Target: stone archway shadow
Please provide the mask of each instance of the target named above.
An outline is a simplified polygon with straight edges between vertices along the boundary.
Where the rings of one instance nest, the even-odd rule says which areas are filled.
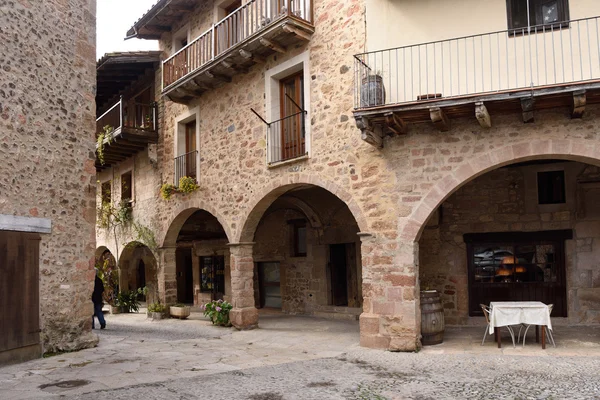
[[[409,243],[418,243],[422,232],[433,212],[449,197],[461,187],[478,177],[492,170],[515,163],[552,158],[570,161],[576,161],[593,165],[600,166],[600,146],[592,140],[574,139],[550,139],[522,142],[489,150],[476,157],[460,165],[437,182],[422,199],[409,217],[401,222],[400,235],[401,239]]]
[[[168,229],[164,230],[165,234],[158,242],[163,247],[175,247],[178,235],[181,229],[191,215],[200,210],[204,210],[214,216],[220,224],[229,240],[233,237],[230,226],[227,223],[227,221],[215,208],[201,200],[195,199],[190,199],[190,201],[181,204],[177,207],[172,209],[166,219],[168,225]]]
[[[323,180],[316,176],[299,176],[291,176],[284,182],[280,179],[274,180],[253,197],[249,202],[249,206],[240,219],[244,223],[233,236],[238,243],[246,243],[253,242],[256,229],[261,219],[265,212],[274,201],[284,194],[294,189],[303,187],[312,186],[318,187],[328,191],[345,203],[354,217],[359,228],[360,232],[368,232],[368,224],[362,210],[354,200],[351,194],[337,185],[333,183]]]

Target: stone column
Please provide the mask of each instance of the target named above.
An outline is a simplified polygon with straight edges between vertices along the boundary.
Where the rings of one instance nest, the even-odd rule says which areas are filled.
[[[158,268],[157,275],[159,298],[163,304],[173,304],[177,302],[177,290],[176,267],[176,247],[168,247],[159,249],[160,257],[160,264]]]
[[[365,347],[385,349],[396,351],[415,351],[420,345],[420,337],[419,302],[415,295],[416,289],[416,280],[418,256],[415,243],[404,243],[396,239],[392,240],[364,233],[358,233],[361,239],[362,269],[363,312],[360,317],[360,344]]]
[[[229,243],[230,257],[231,285],[231,297],[233,308],[230,313],[230,318],[232,325],[238,329],[255,329],[258,325],[258,311],[255,307],[254,290],[253,285],[254,266],[252,248],[254,243]]]
[[[198,305],[202,302],[199,300],[200,286],[200,262],[199,257],[194,248],[192,248],[192,265],[193,287],[193,297],[194,305]]]

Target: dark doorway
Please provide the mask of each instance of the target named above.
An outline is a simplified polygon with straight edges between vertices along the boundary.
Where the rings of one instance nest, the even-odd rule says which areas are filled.
[[[330,246],[330,258],[329,263],[330,273],[331,293],[332,305],[337,306],[348,306],[348,302],[347,257],[347,253],[346,244],[334,244]]]
[[[225,267],[224,256],[207,256],[203,257],[200,257],[200,291],[204,293],[212,293],[213,300],[223,299],[225,292]]]
[[[137,273],[137,280],[136,278],[137,286],[138,288],[142,288],[146,286],[146,282],[145,263],[141,259],[138,264]],[[146,301],[146,296],[142,293],[139,297],[141,301]]]
[[[189,304],[193,303],[193,276],[192,253],[192,248],[184,248],[182,249],[177,249],[176,256],[176,267],[177,289],[177,301],[181,303],[185,303]]]
[[[261,308],[267,307],[270,308],[281,308],[282,304],[280,284],[280,266],[278,262],[263,262],[258,263],[259,283],[260,305]]]
[[[27,233],[5,232],[0,231],[0,288],[0,327],[0,364],[19,362],[41,357],[39,311],[39,235]]]

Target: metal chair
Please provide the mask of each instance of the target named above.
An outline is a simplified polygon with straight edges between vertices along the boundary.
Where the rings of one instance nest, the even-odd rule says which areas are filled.
[[[489,331],[490,323],[489,316],[491,311],[489,307],[484,304],[480,304],[480,306],[482,310],[486,320],[487,324],[484,335],[481,345],[483,346],[484,343],[486,338]],[[513,347],[516,347],[514,337],[514,332],[511,326],[506,326],[506,327],[510,334],[513,343]]]
[[[520,340],[522,328],[525,327],[525,331],[523,337],[523,348],[525,345],[525,340],[528,330],[531,326],[532,325],[528,325],[522,324],[521,325],[519,329],[518,336],[517,344]],[[549,338],[553,345],[553,347],[556,347],[551,330],[552,329],[545,328],[546,336]],[[548,304],[550,305],[547,305],[549,312],[550,315],[551,313],[553,308],[553,304]]]

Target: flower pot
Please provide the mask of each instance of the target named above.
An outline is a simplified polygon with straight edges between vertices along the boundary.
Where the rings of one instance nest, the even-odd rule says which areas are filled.
[[[190,316],[190,308],[189,306],[185,306],[181,307],[170,306],[169,309],[170,316],[175,318],[184,319]]]
[[[160,312],[147,312],[147,317],[152,319],[153,320],[160,320],[164,318],[164,314]]]
[[[362,79],[362,82],[360,92],[360,107],[369,107],[381,105],[385,104],[385,89],[383,84],[383,80],[382,76],[375,74],[377,75],[369,75]]]
[[[110,312],[110,314],[120,314],[122,312],[120,307],[119,306],[115,306],[111,305],[109,306]]]

